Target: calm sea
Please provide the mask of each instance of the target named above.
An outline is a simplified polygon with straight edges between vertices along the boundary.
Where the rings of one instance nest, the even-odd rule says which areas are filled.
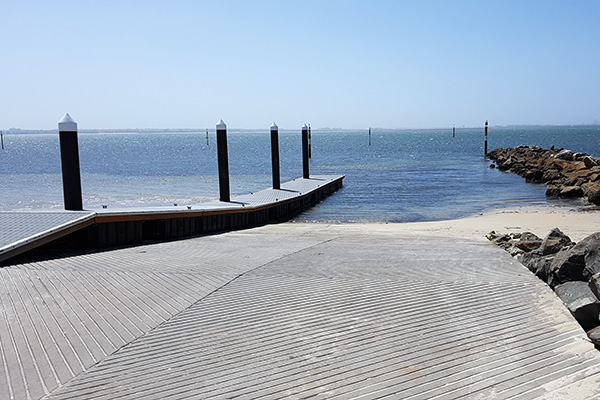
[[[346,174],[343,189],[297,219],[301,221],[377,221],[400,222],[450,219],[474,214],[490,208],[527,204],[546,204],[545,186],[526,183],[521,177],[489,168],[490,162],[483,157],[483,129],[457,129],[454,139],[451,130],[374,130],[369,144],[368,131],[312,131],[311,174]],[[106,205],[111,208],[197,204],[218,197],[217,158],[214,132],[210,134],[208,146],[205,132],[192,133],[114,133],[80,134],[79,139],[84,207],[92,210]],[[0,210],[62,209],[62,191],[58,134],[14,135],[4,134],[5,149],[0,151]],[[245,194],[271,186],[270,143],[269,132],[228,132],[229,163],[232,194]],[[522,145],[557,146],[600,156],[600,127],[545,127],[541,128],[489,128],[489,149]],[[302,176],[300,132],[280,132],[281,175],[283,182]]]

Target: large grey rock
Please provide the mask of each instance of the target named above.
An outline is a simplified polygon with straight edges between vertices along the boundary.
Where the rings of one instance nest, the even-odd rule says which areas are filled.
[[[533,233],[528,231],[524,231],[526,232],[522,232],[519,236],[519,240],[524,241],[541,241],[542,239]]]
[[[596,205],[600,205],[600,182],[589,182],[585,187],[585,194],[587,197],[589,202]]]
[[[600,272],[600,232],[591,235],[582,240],[573,247],[573,250],[583,255],[585,264],[583,274],[586,280],[591,278],[595,274]]]
[[[514,246],[524,251],[525,252],[529,252],[533,250],[537,249],[541,246],[542,242],[541,240],[521,240],[514,243]]]
[[[520,253],[515,256],[516,260],[526,267],[533,273],[536,271],[535,264],[540,257],[541,256],[530,253]]]
[[[563,247],[575,245],[567,235],[566,235],[558,228],[553,228],[546,236],[543,240],[541,245],[539,249],[542,255],[546,255],[555,253],[559,252]]]
[[[550,269],[550,267],[556,255],[549,255],[543,256],[538,258],[533,266],[535,270],[534,274],[543,281],[547,282]]]
[[[584,277],[583,272],[585,265],[584,256],[577,252],[571,251],[575,248],[564,249],[557,253],[549,268],[547,281],[550,286],[554,288],[556,286],[569,281],[588,281]]]
[[[598,165],[596,161],[591,157],[587,156],[585,156],[582,160],[587,168],[590,168],[594,166]]]
[[[571,161],[573,160],[573,155],[574,153],[570,150],[566,150],[566,149],[558,152],[555,156],[556,159]]]
[[[542,243],[542,239],[536,235],[530,232],[524,232],[519,235],[519,240],[514,242],[513,245],[516,249],[522,250],[524,252],[529,252],[536,249],[540,247]],[[512,256],[513,255],[511,251]],[[519,252],[514,252],[517,253]]]
[[[559,196],[559,195],[562,190],[563,186],[562,186],[558,184],[549,184],[548,186],[547,184],[545,195],[548,197],[555,197]]]
[[[549,170],[545,170],[542,177],[542,181],[547,182],[555,181],[559,180],[562,176],[558,171],[557,169],[547,169]]]
[[[599,326],[592,329],[587,332],[587,335],[591,342],[595,344],[596,346],[600,345],[600,326]]]
[[[550,267],[548,279],[548,284],[552,287],[568,281],[587,281],[596,273],[600,272],[600,233],[594,233],[584,239],[568,250],[564,249],[559,252]]]
[[[580,324],[586,331],[590,330],[600,324],[600,302],[589,287],[587,282],[579,281],[574,281],[561,284],[555,287],[555,292]]]
[[[592,291],[596,296],[596,297],[600,298],[600,273],[596,273],[590,278],[588,283],[590,288]]]
[[[571,186],[566,186],[562,188],[559,194],[560,197],[582,197],[583,195],[583,190],[581,186],[573,185]]]
[[[532,252],[528,253],[524,253],[517,256],[517,260],[530,270],[534,274],[542,280],[547,281],[550,266],[555,257],[554,255],[550,255],[542,256],[540,254],[536,254],[536,252]]]

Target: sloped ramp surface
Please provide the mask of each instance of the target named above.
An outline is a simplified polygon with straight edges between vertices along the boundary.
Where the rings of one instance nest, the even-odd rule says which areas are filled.
[[[467,398],[528,399],[539,398],[570,389],[579,398],[595,398],[597,389],[590,384],[585,392],[580,389],[585,383],[598,382],[600,357],[581,330],[550,290],[502,251],[479,241],[337,233],[326,231],[312,234],[321,241],[244,273],[224,287],[96,365],[52,394],[47,399],[110,398],[191,398],[205,399],[304,398],[369,398],[444,399]],[[294,226],[248,231],[259,242],[273,234],[282,239],[294,237]]]
[[[0,399],[38,399],[47,395],[118,350],[146,334],[245,272],[283,255],[317,243],[314,239],[308,238],[277,246],[278,237],[264,238],[263,243],[277,251],[266,251],[254,246],[254,237],[232,234],[223,237],[211,236],[186,241],[163,243],[40,261],[25,262],[0,269]],[[244,252],[236,251],[240,246],[251,249]]]
[[[32,354],[32,364],[5,368],[5,378],[17,383],[13,375],[36,376],[16,398],[38,398],[41,392],[45,399],[229,399],[282,398],[521,399],[562,398],[591,399],[599,397],[600,356],[553,293],[507,254],[484,241],[399,235],[373,231],[366,233],[340,226],[285,224],[159,245],[161,252],[150,246],[83,257],[78,261],[88,269],[79,273],[74,259],[62,270],[49,268],[44,262],[14,266],[4,274],[38,274],[43,282],[49,274],[80,274],[82,293],[97,285],[105,303],[123,304],[111,310],[97,306],[99,321],[112,320],[123,340],[110,336],[115,343],[129,342],[112,352],[107,344],[104,352],[87,344],[91,366],[55,377],[44,363],[45,356],[26,327],[28,317],[35,325],[36,315],[48,315],[42,307],[17,309],[20,319],[0,328],[3,341],[9,328],[14,338],[1,348],[17,347],[21,358]],[[190,305],[169,319],[150,311],[159,306],[139,292],[156,285],[158,263],[165,265],[164,281],[184,279],[179,285]],[[101,273],[103,257],[112,265],[122,260],[121,268]],[[149,271],[145,272],[142,262],[126,267],[135,255],[148,261]],[[19,287],[17,277],[2,277],[6,287]],[[126,289],[127,279],[135,279],[138,290]],[[15,355],[3,355],[4,365],[12,365]],[[13,304],[27,296],[10,293]],[[225,282],[208,294],[210,282],[215,286]],[[103,276],[90,286],[93,275]],[[23,326],[22,338],[18,336],[17,327]],[[93,260],[98,270],[89,269]]]
[[[2,310],[0,321],[0,341],[4,371],[0,378],[0,392],[4,392],[4,398],[39,398],[81,373],[121,347],[141,336],[186,308],[224,283],[223,278],[203,276],[169,276],[162,274],[112,273],[92,273],[52,271],[25,271],[0,268],[0,306]]]

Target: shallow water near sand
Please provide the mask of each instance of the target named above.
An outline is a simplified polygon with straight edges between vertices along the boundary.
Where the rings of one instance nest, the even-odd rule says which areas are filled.
[[[317,206],[299,216],[296,221],[384,222],[406,222],[440,220],[464,217],[487,209],[527,204],[554,204],[556,200],[545,198],[545,186],[526,183],[522,177],[489,168],[490,162],[483,157],[484,129],[456,129],[456,137],[452,137],[452,130],[372,130],[370,143],[367,129],[359,131],[312,131],[311,174],[345,174],[344,187]],[[79,134],[80,159],[84,208],[89,209],[100,208],[104,205],[113,208],[195,204],[218,198],[217,156],[214,132],[210,134],[208,146],[205,132],[170,133],[109,133]],[[5,149],[0,151],[0,210],[62,209],[62,199],[58,134],[4,134]],[[230,183],[232,195],[254,192],[272,186],[269,131],[259,132],[228,132]],[[488,149],[523,145],[556,146],[600,156],[600,127],[528,127],[524,128],[489,128]],[[281,179],[285,181],[302,176],[301,133],[282,131],[280,137]]]

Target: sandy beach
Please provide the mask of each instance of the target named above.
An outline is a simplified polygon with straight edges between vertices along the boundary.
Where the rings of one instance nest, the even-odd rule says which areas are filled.
[[[345,224],[344,229],[356,229],[365,231],[399,233],[410,233],[429,236],[446,236],[470,238],[479,238],[486,240],[485,236],[492,230],[501,233],[521,232],[530,231],[543,238],[552,228],[558,227],[574,241],[579,241],[591,234],[600,231],[600,207],[584,206],[557,206],[553,205],[537,206],[524,206],[491,210],[467,218],[452,220],[427,222],[407,223],[391,223],[387,224],[377,223],[355,224]]]

